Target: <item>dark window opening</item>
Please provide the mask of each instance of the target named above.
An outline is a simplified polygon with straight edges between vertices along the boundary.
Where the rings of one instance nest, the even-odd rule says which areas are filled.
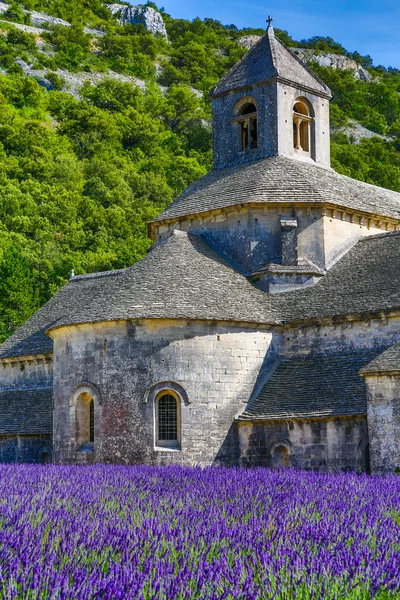
[[[239,150],[243,152],[256,149],[258,146],[258,121],[257,108],[255,104],[251,102],[249,102],[240,109],[238,115],[233,120],[238,123],[239,130]]]
[[[172,442],[178,442],[178,410],[176,398],[170,394],[164,394],[159,398],[158,405],[158,440],[161,442],[167,441]]]
[[[90,416],[89,414],[90,420],[90,433],[89,438],[90,443],[94,443],[94,403],[93,398],[90,402],[90,406],[89,411],[90,409]]]
[[[40,458],[41,465],[42,464],[50,464],[51,460],[50,454],[47,452],[43,452]]]
[[[273,466],[277,468],[284,468],[288,467],[289,459],[289,455],[288,450],[285,446],[281,445],[275,448],[273,454]]]
[[[241,115],[247,115],[258,112],[257,111],[256,107],[253,103],[249,103],[245,105],[245,106],[240,112]]]

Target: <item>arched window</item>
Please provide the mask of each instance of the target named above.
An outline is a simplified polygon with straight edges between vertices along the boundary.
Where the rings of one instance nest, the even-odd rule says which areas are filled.
[[[313,126],[314,124],[311,105],[304,99],[299,98],[296,101],[293,108],[293,142],[295,151],[301,154],[306,155],[311,157],[312,153],[313,135]]]
[[[181,428],[180,420],[181,418],[181,406],[180,399],[177,393],[171,390],[162,390],[156,397],[156,440],[157,446],[176,449],[180,448]]]
[[[42,464],[49,464],[51,461],[51,457],[49,453],[47,452],[43,452],[40,458],[41,465]]]
[[[94,451],[95,432],[94,413],[95,413],[94,398],[87,392],[82,392],[77,398],[75,407],[76,425],[76,445],[78,451]]]
[[[250,151],[256,149],[258,146],[258,121],[257,108],[255,102],[250,99],[250,100],[243,102],[243,100],[235,110],[235,116],[233,120],[236,124],[238,128],[238,147],[240,152]]]
[[[289,461],[289,455],[288,448],[283,445],[278,445],[273,448],[272,455],[272,466],[276,468],[284,468],[288,467]]]
[[[52,450],[50,446],[45,445],[45,446],[40,447],[38,452],[37,455],[37,462],[44,465],[49,464],[52,462]]]

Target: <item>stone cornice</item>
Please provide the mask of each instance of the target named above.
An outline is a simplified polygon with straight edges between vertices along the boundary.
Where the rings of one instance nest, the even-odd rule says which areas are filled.
[[[357,413],[359,414],[349,415],[317,416],[313,417],[291,416],[275,418],[252,418],[248,417],[244,418],[239,416],[234,421],[240,425],[251,425],[255,424],[260,425],[264,424],[287,423],[295,422],[310,423],[317,421],[327,421],[348,420],[352,420],[362,418],[366,418],[367,414],[365,413]]]
[[[0,358],[0,365],[7,366],[24,366],[28,364],[35,364],[44,363],[46,364],[52,362],[53,358],[53,354],[40,354],[36,355],[24,356],[10,357]]]
[[[254,212],[261,211],[263,215],[268,215],[271,209],[278,210],[278,216],[283,213],[284,209],[291,211],[295,208],[301,210],[305,209],[308,216],[317,211],[321,216],[353,223],[370,228],[376,226],[376,228],[388,231],[399,228],[400,219],[369,212],[352,210],[346,207],[323,202],[319,203],[315,202],[311,204],[306,202],[250,202],[245,204],[240,203],[224,208],[219,208],[197,213],[190,213],[184,216],[167,218],[163,220],[149,222],[148,227],[149,237],[155,242],[162,228],[167,228],[167,232],[173,229],[182,229],[189,232],[197,221],[200,226],[208,219],[212,223],[223,222],[230,216],[244,214],[248,215]]]
[[[356,314],[352,314],[319,318],[318,317],[306,318],[294,321],[289,321],[282,324],[275,325],[274,329],[284,330],[297,329],[303,329],[311,327],[338,326],[345,324],[352,326],[353,323],[362,323],[369,328],[372,321],[382,321],[382,325],[388,325],[391,318],[400,318],[400,310],[385,311]]]

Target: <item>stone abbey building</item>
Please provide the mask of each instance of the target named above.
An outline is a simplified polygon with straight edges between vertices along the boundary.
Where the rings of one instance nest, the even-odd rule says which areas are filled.
[[[273,27],[213,88],[214,169],[191,186],[148,226],[155,245],[145,258],[128,269],[76,276],[0,347],[0,461],[7,462],[193,464],[211,464],[389,472],[400,465],[400,194],[341,176],[330,167],[329,107],[331,92],[274,34]]]

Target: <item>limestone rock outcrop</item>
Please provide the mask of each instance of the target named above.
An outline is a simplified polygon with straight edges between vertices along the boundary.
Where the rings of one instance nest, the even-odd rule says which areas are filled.
[[[70,23],[62,19],[48,15],[48,14],[39,12],[34,10],[30,11],[25,9],[22,9],[24,13],[29,14],[32,26],[25,25],[17,23],[12,23],[13,26],[28,33],[32,33],[38,35],[49,25],[56,25],[66,27],[71,27]],[[96,29],[85,27],[84,29],[85,33],[100,36],[104,35],[103,31]],[[9,4],[0,1],[0,17],[6,13],[10,6]]]
[[[238,39],[237,41],[240,46],[248,50],[258,42],[261,38],[261,36],[255,35],[247,35],[249,36],[244,36]]]
[[[306,48],[290,48],[300,59],[307,63],[309,62],[313,62],[325,67],[332,67],[333,69],[346,70],[352,71],[356,80],[368,81],[372,79],[372,77],[368,71],[355,61],[345,56],[329,53],[315,52],[314,50]],[[258,42],[261,38],[261,36],[253,35],[249,35],[238,38],[238,44],[242,47],[248,50]]]
[[[321,66],[326,67],[332,67],[333,69],[346,70],[351,70],[353,73],[356,80],[368,81],[372,79],[371,74],[359,64],[355,61],[345,56],[328,53],[315,53],[312,49],[298,48],[292,48],[292,51],[302,60],[306,62],[315,62]]]
[[[143,24],[146,30],[151,32],[153,35],[160,34],[167,40],[167,34],[165,25],[161,14],[152,8],[147,6],[130,6],[119,4],[111,4],[107,6],[110,11],[119,21],[122,25],[133,24]]]

